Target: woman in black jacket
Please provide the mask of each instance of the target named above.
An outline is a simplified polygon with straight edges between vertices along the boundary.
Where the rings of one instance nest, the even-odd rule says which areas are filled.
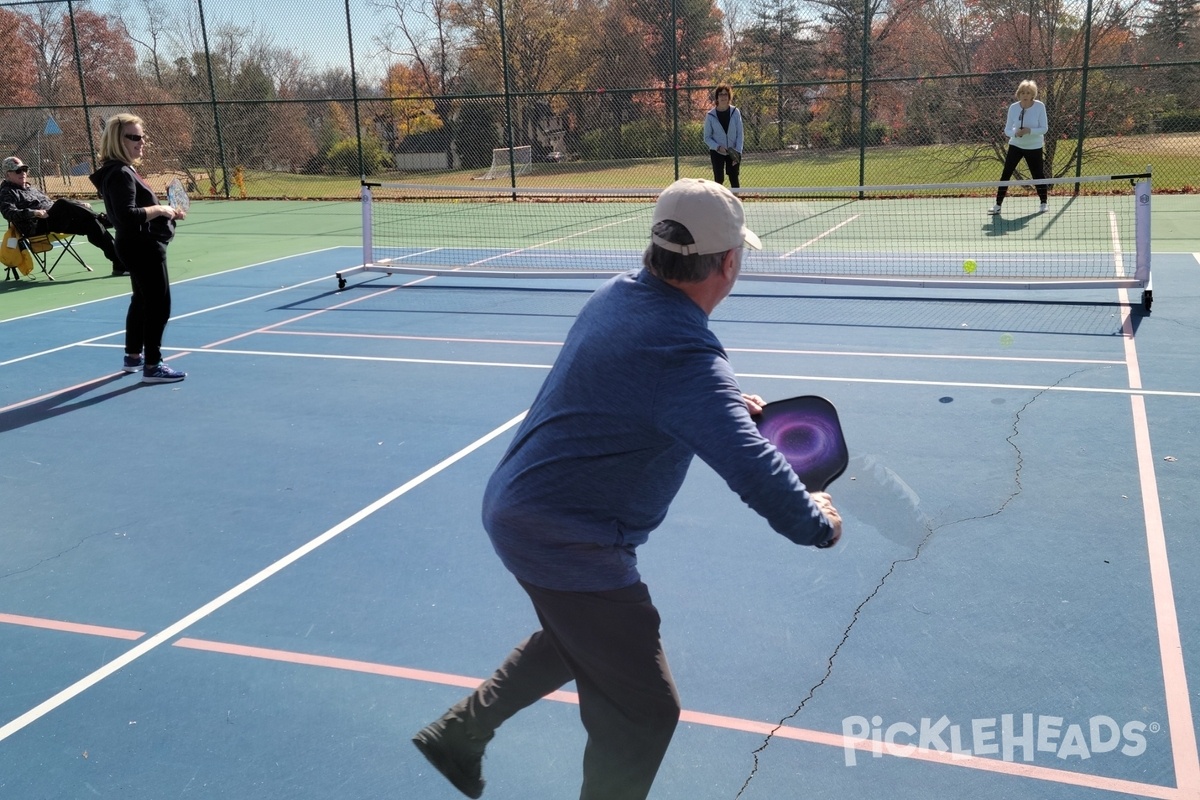
[[[103,197],[108,217],[114,226],[116,251],[122,265],[130,272],[132,293],[126,320],[126,334],[123,370],[130,373],[143,370],[142,383],[169,383],[183,380],[187,375],[162,362],[161,345],[163,332],[170,316],[170,295],[166,250],[174,235],[175,220],[184,218],[185,212],[159,203],[157,198],[135,169],[141,162],[147,141],[142,120],[135,115],[123,113],[108,118],[100,143],[101,167],[89,178]]]

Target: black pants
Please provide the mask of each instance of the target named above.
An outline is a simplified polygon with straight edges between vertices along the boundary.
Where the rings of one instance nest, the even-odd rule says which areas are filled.
[[[171,312],[171,300],[166,256],[167,245],[147,237],[123,238],[117,240],[116,249],[121,262],[130,273],[132,293],[126,319],[125,353],[132,355],[144,352],[145,364],[150,367],[162,362],[161,347],[163,334]]]
[[[51,232],[84,235],[91,244],[101,250],[108,260],[117,264],[113,237],[99,220],[98,215],[83,204],[60,198],[53,203],[46,218],[35,219],[34,234],[43,234]]]
[[[722,154],[714,150],[710,150],[710,157],[712,165],[714,182],[723,184],[726,171],[732,188],[740,188],[739,174],[740,170],[740,162],[735,162],[729,153]]]
[[[1009,181],[1019,163],[1023,159],[1028,167],[1032,180],[1044,179],[1043,149],[1025,149],[1009,145],[1000,181]],[[1036,190],[1042,204],[1047,202],[1047,188],[1045,184],[1036,184]],[[1008,186],[998,186],[995,201],[997,205],[1001,204],[1006,196]]]
[[[574,679],[579,693],[581,719],[588,734],[580,800],[645,800],[671,740],[680,714],[679,698],[659,638],[660,617],[643,582],[622,589],[602,592],[568,592],[543,589],[520,582],[533,604],[543,628],[516,647],[492,677],[452,709],[474,735],[486,737],[511,716]]]

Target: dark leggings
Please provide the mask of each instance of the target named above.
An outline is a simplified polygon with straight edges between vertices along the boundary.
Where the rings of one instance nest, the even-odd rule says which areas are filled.
[[[154,366],[162,362],[161,346],[163,334],[171,312],[171,300],[166,255],[167,245],[149,238],[139,237],[131,240],[123,238],[117,240],[117,252],[124,267],[129,271],[132,287],[132,294],[126,318],[125,353],[132,355],[144,352],[146,366]]]
[[[679,698],[659,638],[660,617],[643,582],[619,590],[596,592],[568,592],[543,589],[520,582],[533,603],[542,628],[516,647],[493,676],[451,710],[453,715],[465,721],[469,732],[484,739],[511,716],[574,679],[578,690],[580,715],[587,734],[580,800],[645,800],[674,732],[680,713]]]
[[[1038,180],[1044,178],[1044,165],[1042,149],[1025,149],[1010,145],[1007,152],[1000,181],[1009,181],[1019,163],[1023,159],[1028,167],[1031,179]],[[1047,188],[1045,184],[1036,184],[1036,190],[1042,204],[1047,202]],[[997,205],[1001,204],[1006,196],[1008,187],[1001,186],[997,188],[996,201]]]
[[[35,220],[34,233],[43,234],[49,232],[84,235],[90,243],[102,251],[109,260],[115,262],[113,239],[99,219],[96,213],[78,202],[64,199],[55,200],[48,212],[48,217]]]
[[[727,171],[731,188],[740,188],[739,174],[740,170],[740,162],[734,162],[732,158],[728,153],[722,154],[714,150],[710,150],[710,157],[714,176],[713,180],[717,183],[723,183],[725,174]]]

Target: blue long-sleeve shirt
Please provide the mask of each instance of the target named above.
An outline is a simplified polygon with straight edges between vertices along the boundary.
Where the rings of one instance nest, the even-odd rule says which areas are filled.
[[[708,316],[685,294],[643,270],[611,279],[586,303],[568,335],[561,352],[510,447],[487,484],[483,506],[483,523],[503,564],[521,580],[550,590],[599,591],[622,588],[637,581],[636,549],[663,520],[695,454],[709,464],[748,505],[764,517],[775,530],[798,544],[813,545],[832,539],[833,530],[781,454],[760,435],[749,414],[731,366],[719,341],[708,327]]]

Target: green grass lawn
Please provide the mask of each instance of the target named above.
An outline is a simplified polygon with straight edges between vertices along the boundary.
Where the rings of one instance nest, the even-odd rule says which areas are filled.
[[[1112,138],[1090,142],[1081,173],[1087,175],[1142,173],[1149,164],[1153,168],[1155,192],[1200,191],[1200,133]],[[997,157],[987,156],[972,163],[968,149],[958,145],[932,145],[915,147],[887,146],[867,149],[865,161],[865,184],[959,183],[998,180],[1001,165]],[[748,153],[742,171],[743,187],[859,186],[859,151],[855,150],[808,150]],[[531,173],[517,178],[518,186],[577,188],[640,188],[665,186],[675,179],[675,159],[670,157],[599,162],[535,163]],[[300,175],[273,172],[247,171],[245,181],[246,199],[352,199],[359,195],[359,180],[351,176]],[[484,170],[392,173],[374,176],[370,180],[481,188],[509,186],[507,177],[487,182],[476,180]],[[686,156],[679,159],[680,177],[712,177],[707,156]],[[1067,164],[1071,143],[1062,141],[1056,172],[1074,176],[1074,167]]]

